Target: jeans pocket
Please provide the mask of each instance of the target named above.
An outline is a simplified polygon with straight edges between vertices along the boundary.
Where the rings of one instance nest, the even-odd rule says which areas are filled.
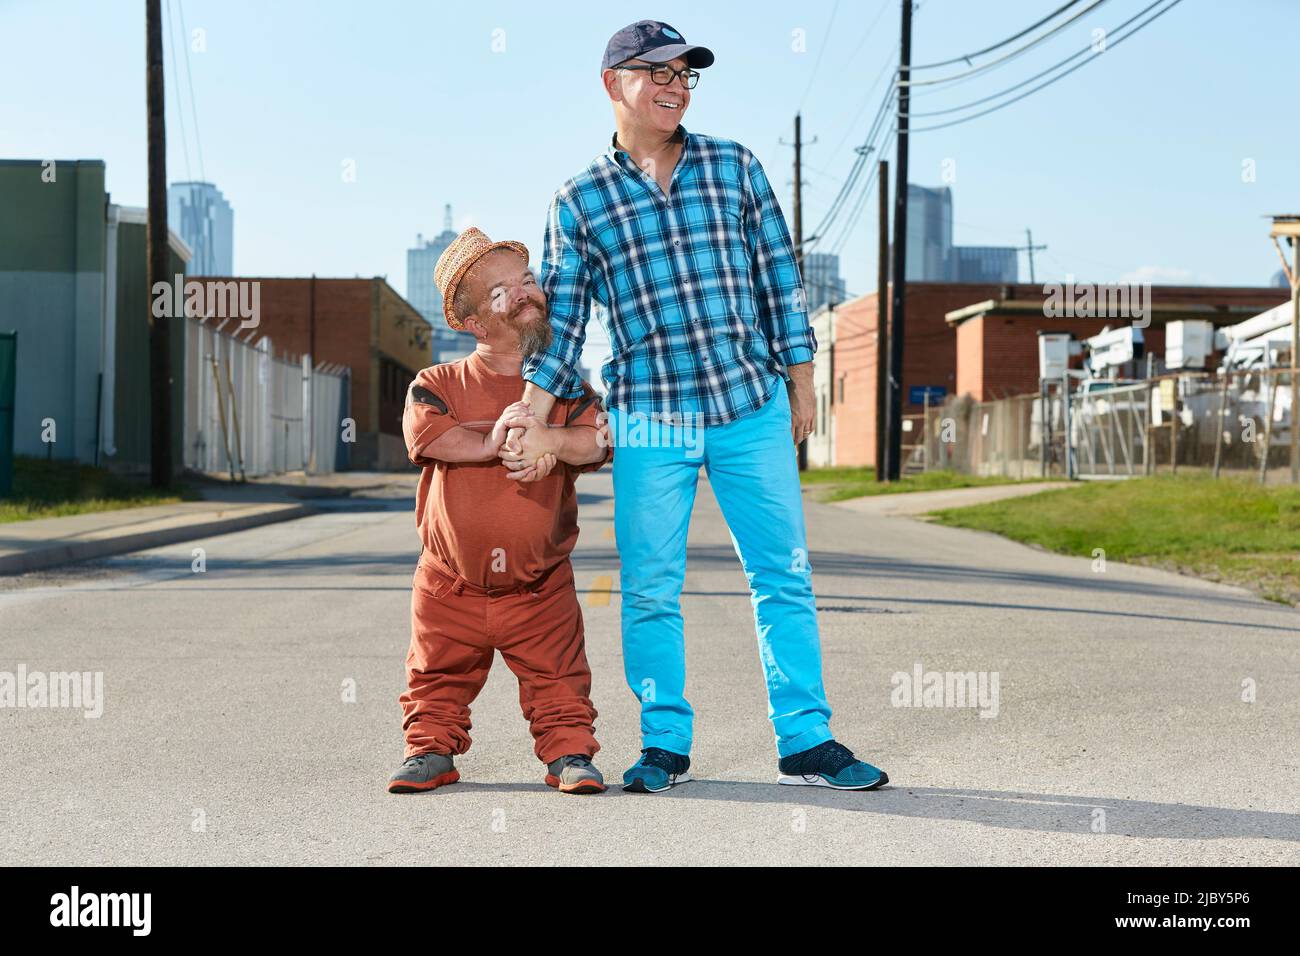
[[[418,567],[412,586],[417,589],[427,597],[435,599],[441,598],[448,594],[453,588],[455,581],[446,577],[443,573],[422,561]]]

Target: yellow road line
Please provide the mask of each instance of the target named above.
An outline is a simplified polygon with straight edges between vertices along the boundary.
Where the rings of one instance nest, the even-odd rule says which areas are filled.
[[[611,575],[599,575],[593,581],[586,599],[586,607],[610,606],[610,594],[613,584]]]

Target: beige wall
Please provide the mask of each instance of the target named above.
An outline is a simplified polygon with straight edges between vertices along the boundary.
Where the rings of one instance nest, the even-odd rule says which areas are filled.
[[[813,385],[816,408],[813,433],[807,438],[808,463],[810,467],[825,467],[834,464],[833,441],[834,433],[831,400],[831,373],[833,334],[832,311],[823,305],[809,319],[819,346],[814,361]]]

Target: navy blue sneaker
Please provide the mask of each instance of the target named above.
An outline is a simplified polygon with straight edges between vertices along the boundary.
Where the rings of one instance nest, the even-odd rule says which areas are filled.
[[[846,790],[872,790],[888,782],[888,776],[884,771],[857,759],[849,749],[832,739],[815,747],[780,759],[778,765],[780,773],[778,784],[817,786]]]
[[[643,750],[641,758],[623,774],[624,791],[640,793],[654,793],[667,790],[678,784],[688,782],[692,779],[687,772],[690,764],[689,757],[652,747]]]

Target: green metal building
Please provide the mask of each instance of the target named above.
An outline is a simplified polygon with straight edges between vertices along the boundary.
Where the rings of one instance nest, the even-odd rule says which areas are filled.
[[[139,472],[148,470],[150,421],[148,331],[150,301],[146,268],[146,211],[112,204],[105,189],[105,165],[100,160],[0,160],[0,331],[18,331],[16,391],[14,407],[14,450],[18,454],[97,463],[120,471]],[[182,462],[184,320],[172,319],[173,461]],[[191,252],[174,233],[170,235],[172,274],[183,273]],[[43,440],[53,432],[53,445]]]

